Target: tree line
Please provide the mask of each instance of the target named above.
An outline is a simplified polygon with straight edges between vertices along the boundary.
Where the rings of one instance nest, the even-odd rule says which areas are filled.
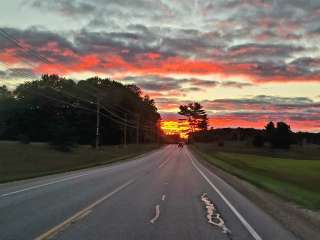
[[[255,147],[262,147],[268,144],[271,148],[288,149],[293,144],[302,144],[306,143],[313,144],[320,144],[320,133],[298,132],[297,133],[293,132],[288,124],[284,122],[273,123],[272,121],[267,124],[264,129],[244,128],[228,128],[216,129],[212,128],[208,130],[208,118],[206,112],[200,103],[195,102],[180,106],[178,114],[184,116],[189,123],[190,128],[188,133],[189,137],[189,141],[202,142],[216,142],[221,146],[223,146],[225,141],[251,141]]]
[[[226,141],[242,141],[251,142],[253,146],[257,147],[261,147],[268,146],[272,148],[281,149],[289,149],[292,144],[297,144],[301,145],[306,144],[320,144],[320,133],[298,132],[293,132],[288,124],[284,122],[276,122],[278,123],[269,122],[264,129],[244,128],[227,128],[215,129],[213,128],[208,130],[195,132],[190,136],[193,141],[200,142],[215,142],[222,147]]]
[[[37,142],[47,142],[63,150],[67,146],[72,146],[76,144],[95,144],[97,131],[97,114],[99,114],[99,144],[115,144],[149,142],[156,141],[160,131],[159,126],[160,116],[153,100],[148,95],[143,95],[141,89],[135,85],[124,85],[119,82],[95,77],[79,81],[64,78],[57,75],[43,75],[41,79],[20,84],[15,90],[11,91],[5,86],[0,87],[0,140],[19,140],[25,143],[32,141]]]

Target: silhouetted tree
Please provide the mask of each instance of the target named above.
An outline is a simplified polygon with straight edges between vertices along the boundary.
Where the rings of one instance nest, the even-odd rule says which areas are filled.
[[[101,103],[101,130],[100,139],[102,144],[121,144],[123,141],[123,119],[127,119],[131,126],[137,126],[139,120],[140,132],[140,142],[145,141],[155,141],[155,135],[151,130],[156,131],[160,117],[153,100],[148,96],[143,96],[140,88],[134,85],[124,85],[118,82],[96,77],[76,82],[72,80],[63,78],[56,75],[43,75],[40,80],[23,83],[11,92],[5,87],[0,87],[0,139],[19,140],[22,136],[31,141],[37,141],[48,142],[63,150],[76,144],[93,144],[95,139],[96,117],[96,108],[97,98],[99,98]],[[127,142],[131,143],[136,141],[136,129],[129,127],[127,129]]]
[[[61,122],[60,123],[55,125],[52,129],[51,133],[50,142],[49,142],[55,149],[66,152],[71,151],[72,148],[75,147],[77,140],[77,136],[76,129],[72,126],[66,125],[69,123]]]
[[[253,142],[253,146],[258,147],[263,147],[264,145],[265,140],[263,135],[262,134],[258,134],[254,136],[253,140],[252,144]]]
[[[209,142],[230,141],[237,141],[241,140],[241,141],[250,139],[251,142],[255,135],[259,134],[263,134],[261,130],[250,128],[227,128],[215,129],[211,128],[211,129],[204,131],[198,131],[192,134],[192,137],[194,141],[201,142]]]
[[[8,120],[16,110],[15,99],[12,93],[13,92],[10,92],[6,86],[0,86],[0,137],[6,135],[6,133],[8,129]],[[6,138],[10,140],[12,139]]]
[[[265,130],[266,140],[270,142],[271,142],[274,135],[276,129],[274,124],[272,121],[270,122],[265,126]]]
[[[269,142],[271,147],[278,148],[287,148],[292,144],[303,142],[305,143],[320,144],[320,133],[314,133],[302,132],[294,133],[290,131],[290,126],[285,123],[278,123],[279,129],[271,122],[267,124],[266,129],[242,128],[229,128],[211,129],[204,131],[197,131],[192,134],[192,140],[198,142],[213,142],[218,143],[222,141],[226,143],[229,141],[249,141],[256,147],[263,146],[264,143]]]
[[[289,125],[283,122],[278,122],[277,125],[277,127],[272,137],[271,143],[273,148],[279,148],[288,149],[293,142],[293,134],[291,130]]]
[[[186,105],[182,105],[178,108],[181,110],[177,113],[184,116],[188,119],[191,130],[191,134],[197,131],[206,131],[208,126],[208,120],[207,115],[203,107],[200,103],[194,102],[195,103],[190,103]]]
[[[5,85],[1,86],[0,87],[0,98],[1,100],[6,98],[10,98],[12,95],[11,93]]]

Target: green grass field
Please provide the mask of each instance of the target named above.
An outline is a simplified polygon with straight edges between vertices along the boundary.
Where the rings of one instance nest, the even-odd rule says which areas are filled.
[[[79,146],[71,152],[60,152],[53,149],[48,144],[40,143],[23,144],[16,142],[4,142],[0,142],[0,182],[3,182],[27,178],[78,169],[100,165],[133,157],[151,150],[156,149],[160,145],[153,144],[129,145],[125,148],[120,146],[104,146],[98,151],[89,146]]]
[[[218,148],[218,147],[208,144],[197,144],[192,147],[196,152],[200,154],[204,159],[228,172],[252,183],[257,186],[274,193],[288,200],[310,209],[320,209],[320,146],[308,146],[306,151],[300,147],[295,147],[288,151],[274,151],[266,149],[258,149],[242,147],[238,146],[238,151],[236,146]]]

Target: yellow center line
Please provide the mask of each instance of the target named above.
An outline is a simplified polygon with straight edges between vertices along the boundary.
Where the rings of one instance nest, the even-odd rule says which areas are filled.
[[[72,216],[61,223],[50,229],[49,230],[38,237],[35,238],[35,240],[45,240],[50,238],[65,228],[72,223],[86,216],[90,213],[93,208],[100,204],[104,201],[111,197],[113,195],[122,190],[126,187],[131,184],[136,180],[134,179],[128,181],[111,192],[104,196],[87,207],[81,210]]]

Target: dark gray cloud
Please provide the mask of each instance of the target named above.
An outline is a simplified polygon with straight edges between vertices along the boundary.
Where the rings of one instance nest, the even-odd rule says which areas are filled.
[[[274,61],[287,59],[287,58],[292,56],[292,55],[306,50],[305,47],[299,46],[279,44],[263,44],[252,43],[248,44],[245,44],[233,46],[228,49],[227,54],[223,58],[231,58],[237,61],[257,61],[266,60],[264,61],[272,60]]]
[[[320,72],[319,57],[301,57],[294,59],[295,54],[302,55],[309,48],[293,44],[259,44],[255,43],[236,45],[227,48],[209,43],[211,37],[206,38],[203,33],[190,29],[176,31],[178,38],[162,36],[156,30],[142,25],[131,25],[127,31],[117,32],[93,31],[82,30],[68,36],[36,28],[22,30],[11,28],[2,28],[27,48],[21,49],[8,40],[0,42],[0,48],[4,53],[9,50],[10,54],[33,63],[38,63],[44,60],[34,56],[41,55],[51,63],[70,66],[82,62],[84,57],[90,56],[96,58],[91,70],[96,71],[126,71],[133,67],[137,69],[144,69],[146,64],[151,63],[160,65],[168,59],[177,58],[186,61],[194,61],[194,70],[198,68],[197,61],[206,61],[210,64],[215,64],[224,69],[225,74],[242,74],[253,76],[253,79],[260,82],[269,81],[320,81]],[[240,86],[226,82],[225,86],[241,87]],[[114,63],[115,55],[123,65]],[[90,67],[89,63],[81,66]],[[114,69],[106,68],[107,64]],[[217,85],[211,81],[212,87]]]
[[[43,58],[54,63],[62,63],[69,62],[75,60],[73,55],[77,50],[71,42],[67,40],[67,38],[57,33],[32,27],[31,28],[24,30],[13,28],[0,28],[3,31],[9,35],[9,39],[2,36],[0,36],[0,51],[5,51],[9,49],[11,54],[18,57],[23,61],[31,63],[45,61]],[[16,41],[19,45],[15,44]]]
[[[38,75],[34,73],[32,69],[28,68],[10,68],[4,71],[0,71],[0,79],[5,80],[9,80],[26,79],[35,79],[39,76]]]
[[[293,98],[285,97],[269,96],[263,95],[259,95],[252,98],[228,99],[220,99],[203,101],[203,103],[207,108],[208,110],[213,111],[220,110],[218,111],[235,112],[249,111],[258,112],[262,111],[267,112],[271,112],[294,113],[300,113],[309,114],[312,112],[318,114],[320,117],[320,102],[315,102],[309,98],[303,97],[291,97]]]
[[[123,32],[90,32],[83,30],[75,35],[74,40],[75,45],[82,51],[88,53],[110,53],[119,55],[127,59],[130,59],[134,57],[138,54],[142,54],[151,52],[155,53],[160,51],[160,40],[151,34],[147,33]],[[160,57],[167,57],[175,53],[162,52]]]
[[[240,82],[232,81],[225,81],[220,84],[225,87],[241,88],[253,86],[253,84],[249,83]]]
[[[306,72],[308,69],[313,70],[320,70],[320,58],[302,57],[303,58],[298,58],[291,62],[291,65],[296,66],[296,67],[301,69],[305,69]]]
[[[97,17],[103,18],[107,20],[115,20],[123,22],[134,21],[134,20],[155,21],[153,22],[164,20],[172,14],[169,6],[162,1],[137,0],[133,1],[127,0],[96,0],[92,1],[86,0],[59,0],[55,1],[43,0],[33,0],[30,5],[41,10],[48,10],[53,11],[66,17],[77,17],[81,18],[85,17],[91,21],[94,19],[98,19]],[[146,11],[151,9],[153,11]]]
[[[36,8],[38,8],[42,10],[47,10],[56,11],[66,16],[75,16],[73,15],[81,16],[93,13],[98,10],[95,5],[90,2],[81,1],[65,0],[46,1],[40,0],[36,0],[32,2],[32,6]]]
[[[219,85],[220,83],[220,82],[212,80],[206,80],[196,79],[195,78],[187,80],[189,83],[190,84],[196,87],[209,88],[215,87]]]
[[[151,76],[144,76],[140,77],[127,77],[123,79],[122,80],[126,82],[131,82],[137,85],[145,90],[158,91],[168,91],[173,90],[182,89],[182,85],[185,81],[184,79],[180,80],[175,80],[177,79],[167,77]]]
[[[175,90],[183,92],[202,91],[207,89],[211,89],[218,86],[223,86],[227,87],[240,88],[251,86],[251,84],[249,83],[230,81],[221,82],[213,80],[206,80],[194,78],[186,78],[180,79],[167,77],[163,77],[154,75],[147,75],[149,76],[133,77],[127,77],[122,79],[122,81],[127,82],[131,82],[136,84],[140,87],[146,90],[157,91],[170,91]]]
[[[56,65],[66,66],[63,72],[92,71],[100,73],[131,72],[139,74],[148,67],[152,70],[149,74],[178,74],[204,74],[248,75],[253,82],[320,81],[319,52],[316,35],[309,39],[307,32],[315,32],[320,21],[320,7],[317,1],[286,0],[282,1],[254,0],[229,1],[219,0],[214,1],[206,0],[165,1],[161,0],[91,0],[59,0],[55,1],[43,0],[31,0],[29,5],[35,9],[61,15],[56,16],[78,18],[87,23],[86,27],[72,30],[60,33],[38,28],[21,29],[5,28],[9,33],[38,54],[40,54]],[[28,57],[28,61],[39,63],[39,59],[34,57],[31,51],[21,51],[16,47],[12,54],[22,58]],[[0,50],[6,52],[15,47],[9,41],[0,41]],[[219,84],[225,87],[245,87],[249,84],[233,83],[232,81]],[[211,81],[207,86],[216,87],[217,83]],[[148,83],[147,88],[156,87]],[[181,70],[176,66],[185,66]],[[189,87],[202,87],[193,85]]]

